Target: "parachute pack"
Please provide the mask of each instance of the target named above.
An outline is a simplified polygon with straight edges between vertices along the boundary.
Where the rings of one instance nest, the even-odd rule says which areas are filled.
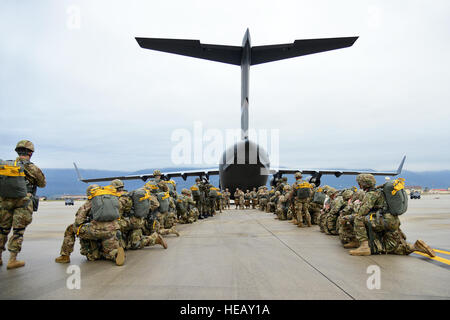
[[[382,191],[384,195],[388,208],[388,212],[394,215],[401,215],[407,211],[408,203],[408,197],[404,189],[405,179],[403,178],[398,178],[398,179],[391,181],[385,183],[382,187]]]
[[[305,199],[309,197],[310,197],[311,193],[312,185],[307,182],[304,181],[304,182],[297,184],[296,183],[296,188],[295,193],[297,198],[300,199]]]
[[[7,198],[22,198],[27,196],[27,184],[25,178],[24,166],[21,162],[13,161],[6,161],[0,160],[0,196]]]
[[[219,189],[214,187],[211,187],[209,192],[208,196],[212,198],[216,198],[218,197],[218,193]]]
[[[324,194],[323,189],[319,187],[314,194],[312,202],[323,205],[326,197],[325,192]]]
[[[150,197],[151,197],[150,193],[147,189],[143,188],[139,188],[131,192],[130,195],[132,199],[133,203],[132,215],[137,216],[135,217],[143,218],[147,217],[148,214],[150,209]]]
[[[120,217],[119,212],[119,199],[120,195],[113,186],[107,186],[103,187],[98,187],[91,189],[90,194],[87,198],[91,200],[92,206],[91,211],[91,215],[92,219],[96,221],[103,222],[114,221]]]
[[[198,185],[194,184],[196,185],[191,186],[190,191],[191,189],[192,197],[193,195],[194,199],[196,199],[200,198],[201,195]]]
[[[169,201],[170,196],[169,192],[160,192],[156,194],[156,195],[160,205],[159,208],[159,212],[163,213],[168,212],[169,208]]]

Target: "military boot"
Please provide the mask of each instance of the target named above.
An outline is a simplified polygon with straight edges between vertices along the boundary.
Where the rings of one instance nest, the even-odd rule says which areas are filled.
[[[309,217],[307,217],[307,226],[310,227],[312,226],[311,222],[311,218]]]
[[[70,263],[70,256],[66,255],[62,255],[58,257],[55,260],[56,263]]]
[[[354,240],[348,243],[344,244],[344,248],[347,249],[351,249],[360,247],[359,246],[359,242],[356,240]]]
[[[162,245],[165,248],[163,249],[167,249],[168,245],[167,247],[167,244],[163,238],[158,234],[157,233],[157,237],[155,243],[158,244]]]
[[[17,254],[18,253],[11,252],[10,254],[10,258],[7,265],[7,269],[11,269],[23,267],[25,264],[25,262],[23,261],[16,260]]]
[[[414,244],[414,249],[417,251],[427,254],[431,257],[435,257],[436,255],[435,251],[430,247],[422,240],[418,239]]]
[[[371,255],[371,253],[368,241],[366,240],[367,241],[362,241],[360,245],[357,249],[351,250],[349,252],[350,255],[359,256],[367,256]]]
[[[296,219],[292,219],[290,222],[294,224],[298,224],[297,220]]]
[[[125,260],[125,252],[123,248],[121,247],[120,246],[117,250],[116,258],[115,261],[117,266],[122,266],[124,264]]]
[[[303,228],[303,221],[301,220],[297,220],[298,222],[297,227],[301,228],[302,226]]]

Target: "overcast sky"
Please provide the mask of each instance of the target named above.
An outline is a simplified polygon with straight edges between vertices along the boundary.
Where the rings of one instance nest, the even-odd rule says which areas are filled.
[[[256,129],[280,129],[280,165],[302,168],[370,168],[380,170],[396,169],[403,155],[407,155],[405,169],[418,171],[450,169],[450,1],[316,1],[206,1],[31,1],[3,0],[0,5],[0,113],[0,158],[14,158],[14,144],[21,139],[32,140],[37,148],[32,160],[43,168],[70,168],[75,160],[81,168],[136,170],[152,167],[171,167],[172,133],[178,129],[193,130],[194,121],[201,121],[204,129],[237,129],[240,124],[240,67],[141,49],[133,37],[196,39],[209,44],[240,45],[246,28],[250,29],[252,45],[290,43],[297,39],[360,36],[355,44],[349,48],[254,66],[250,72],[250,127]],[[77,29],[77,10],[80,18]]]

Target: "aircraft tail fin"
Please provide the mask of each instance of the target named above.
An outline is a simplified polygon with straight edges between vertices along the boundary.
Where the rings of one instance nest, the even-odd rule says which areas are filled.
[[[242,47],[236,46],[219,45],[203,44],[198,40],[169,39],[157,38],[142,38],[136,37],[135,39],[142,48],[176,54],[197,58],[230,64],[237,65],[241,65]]]
[[[327,51],[349,47],[359,38],[357,37],[341,37],[339,38],[329,38],[315,39],[295,40],[295,43],[274,45],[258,46],[252,47],[251,56],[251,65],[254,65],[285,59],[311,54]]]

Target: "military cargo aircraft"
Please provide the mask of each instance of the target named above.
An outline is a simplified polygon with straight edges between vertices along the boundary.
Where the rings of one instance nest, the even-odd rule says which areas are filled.
[[[310,181],[320,186],[320,179],[322,175],[334,175],[338,178],[342,175],[356,175],[362,173],[370,173],[375,175],[392,176],[400,174],[406,157],[404,156],[397,170],[384,172],[353,170],[285,168],[271,168],[268,154],[261,145],[249,140],[248,134],[249,112],[249,72],[251,66],[274,61],[333,50],[352,46],[358,37],[325,38],[296,40],[292,43],[260,46],[252,46],[249,29],[247,29],[243,38],[242,46],[235,46],[203,44],[198,40],[168,39],[154,38],[135,38],[139,45],[143,48],[235,65],[241,66],[241,140],[223,152],[220,163],[218,168],[171,172],[163,172],[163,178],[182,177],[185,181],[188,176],[196,176],[209,178],[210,175],[220,175],[220,189],[228,188],[233,195],[236,188],[244,190],[266,185],[268,175],[273,175],[273,183],[284,174],[292,174],[296,172],[311,175]],[[153,177],[152,173],[146,174],[88,179],[82,179],[74,162],[79,179],[86,183],[112,180],[117,179],[125,180],[138,179],[146,180]]]

